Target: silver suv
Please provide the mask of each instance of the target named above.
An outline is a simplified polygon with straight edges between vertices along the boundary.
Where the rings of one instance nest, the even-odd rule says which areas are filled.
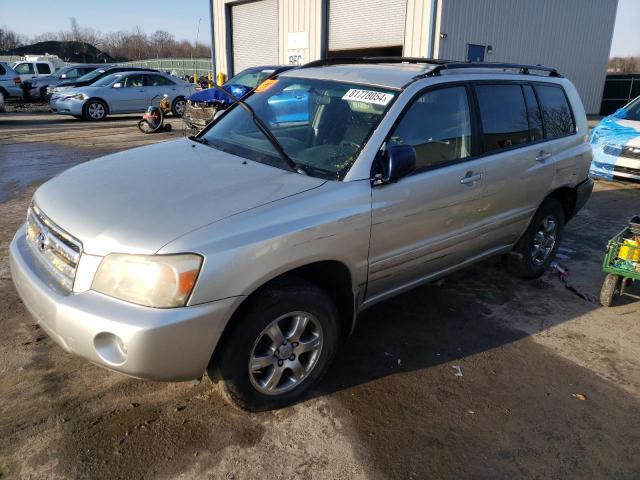
[[[12,276],[23,301],[44,330],[63,348],[94,363],[134,377],[171,381],[200,379],[205,371],[216,381],[222,380],[229,397],[244,409],[257,410],[281,407],[302,397],[325,373],[341,337],[353,331],[358,313],[380,301],[493,255],[502,255],[508,271],[527,280],[541,275],[554,257],[565,225],[588,200],[593,184],[588,178],[591,155],[583,106],[573,85],[552,69],[509,64],[448,63],[422,59],[369,59],[309,64],[269,80],[225,112],[197,136],[122,152],[80,165],[46,182],[36,191],[24,225],[19,229],[10,247]]]

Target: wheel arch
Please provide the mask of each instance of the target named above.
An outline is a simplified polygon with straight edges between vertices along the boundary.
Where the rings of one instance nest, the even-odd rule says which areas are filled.
[[[577,198],[577,193],[575,189],[568,186],[563,186],[558,188],[550,193],[544,198],[551,198],[556,200],[562,205],[565,216],[565,224],[574,216],[576,204]]]
[[[105,105],[106,109],[106,113],[107,115],[111,114],[110,106],[109,104],[104,98],[100,97],[89,97],[85,102],[83,106],[83,111],[89,103],[89,102],[97,100],[101,102]]]
[[[344,337],[350,334],[355,325],[356,310],[352,279],[352,275],[347,265],[339,261],[333,260],[323,260],[296,267],[279,274],[269,279],[253,290],[237,307],[227,323],[212,355],[208,368],[214,367],[212,373],[215,378],[220,378],[216,367],[218,363],[217,358],[231,331],[236,319],[244,313],[255,298],[259,296],[264,290],[276,285],[281,285],[297,281],[305,281],[313,284],[323,289],[333,300],[339,315],[340,332]]]

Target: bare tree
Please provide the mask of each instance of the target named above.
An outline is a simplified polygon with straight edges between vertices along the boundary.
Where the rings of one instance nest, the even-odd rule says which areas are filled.
[[[630,56],[628,57],[614,57],[609,60],[608,69],[609,73],[640,73],[640,56]]]

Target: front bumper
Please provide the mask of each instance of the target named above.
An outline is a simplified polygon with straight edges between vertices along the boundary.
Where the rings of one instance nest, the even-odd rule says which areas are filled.
[[[53,96],[50,101],[50,105],[51,111],[57,114],[62,114],[80,116],[83,114],[83,108],[86,100],[72,99],[64,99],[64,97]]]
[[[179,308],[159,309],[140,306],[112,298],[90,290],[82,293],[67,293],[58,288],[52,278],[42,268],[27,244],[24,225],[16,234],[10,246],[10,269],[15,286],[26,307],[44,331],[66,351],[80,356],[94,363],[133,377],[165,381],[180,381],[200,378],[206,369],[216,345],[228,320],[241,298],[236,297],[198,305]]]
[[[629,158],[607,154],[602,151],[600,145],[593,145],[593,160],[590,169],[590,176],[610,180],[617,178],[640,181],[640,159]]]

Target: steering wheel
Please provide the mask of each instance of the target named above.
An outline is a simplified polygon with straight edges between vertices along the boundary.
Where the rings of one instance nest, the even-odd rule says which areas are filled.
[[[351,141],[344,140],[339,143],[338,147],[338,151],[337,153],[339,154],[343,152],[348,153],[345,147],[349,147],[353,149],[353,153],[357,152],[360,148],[360,144],[357,143],[352,141]]]

